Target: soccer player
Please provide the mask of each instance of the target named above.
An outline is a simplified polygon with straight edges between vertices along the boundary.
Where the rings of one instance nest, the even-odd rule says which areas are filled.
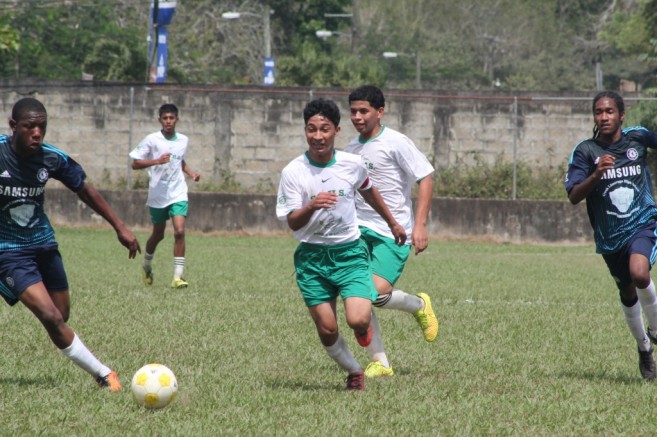
[[[428,236],[426,225],[431,204],[434,168],[408,137],[388,127],[381,124],[385,106],[385,99],[381,90],[373,86],[362,86],[352,91],[349,96],[351,121],[359,135],[348,143],[344,151],[360,155],[365,162],[372,182],[379,190],[387,206],[411,238],[402,246],[396,245],[394,237],[379,215],[361,198],[357,199],[357,215],[363,241],[367,244],[371,258],[374,281],[378,296],[373,306],[389,309],[396,309],[412,314],[421,328],[426,341],[433,342],[438,335],[439,323],[432,309],[430,297],[425,293],[409,294],[393,286],[401,275],[413,244],[416,256],[428,247]],[[365,371],[366,377],[394,376],[394,372],[386,355],[377,318],[373,312],[372,316],[373,338],[367,350],[371,360]],[[411,192],[417,184],[417,199],[415,213],[413,215]]]
[[[54,344],[72,361],[95,378],[99,386],[115,392],[122,388],[117,373],[96,358],[67,323],[70,313],[69,286],[62,259],[54,235],[54,231],[44,210],[44,195],[46,182],[52,178],[60,181],[83,201],[112,225],[121,244],[129,250],[129,258],[134,258],[140,247],[137,240],[94,187],[85,182],[86,174],[78,163],[65,153],[53,146],[44,142],[47,124],[47,113],[42,103],[34,98],[22,98],[14,104],[9,121],[11,136],[0,135],[0,294],[9,305],[14,305],[19,301],[29,309],[43,325]]]
[[[279,220],[286,221],[300,243],[295,252],[294,259],[297,283],[314,322],[321,342],[329,356],[348,372],[346,390],[365,390],[363,370],[338,330],[336,311],[337,295],[341,296],[344,303],[347,323],[353,330],[359,344],[364,347],[371,341],[372,329],[370,325],[371,305],[376,296],[367,249],[361,240],[356,218],[355,202],[357,191],[382,216],[397,244],[404,244],[406,237],[405,231],[393,217],[376,188],[372,184],[360,156],[334,150],[334,140],[339,131],[340,111],[332,100],[316,99],[307,104],[303,112],[308,150],[292,161],[283,169],[279,186],[276,213]]]
[[[620,300],[626,323],[638,346],[640,373],[645,380],[655,380],[656,372],[651,343],[657,343],[657,297],[654,284],[650,276],[650,270],[655,260],[657,245],[656,229],[657,209],[646,164],[647,148],[657,148],[657,135],[640,126],[622,129],[625,113],[624,100],[617,93],[606,91],[595,95],[592,106],[594,122],[593,137],[576,145],[570,157],[565,185],[570,202],[575,205],[585,199],[590,222],[593,228],[596,252],[601,254],[619,290]],[[642,309],[648,323],[648,329],[644,327]]]
[[[200,174],[191,170],[184,158],[188,145],[188,137],[176,131],[176,125],[179,120],[177,107],[172,104],[165,104],[160,107],[158,120],[163,129],[145,137],[129,155],[133,159],[132,168],[136,170],[147,168],[149,176],[149,190],[146,204],[149,208],[152,225],[152,233],[147,241],[142,268],[142,278],[145,286],[151,286],[153,282],[152,262],[156,248],[163,239],[167,220],[171,218],[174,236],[173,257],[173,279],[170,287],[177,289],[187,288],[188,282],[184,279],[185,255],[185,223],[188,212],[188,187],[185,180],[185,173],[196,183],[200,178]]]

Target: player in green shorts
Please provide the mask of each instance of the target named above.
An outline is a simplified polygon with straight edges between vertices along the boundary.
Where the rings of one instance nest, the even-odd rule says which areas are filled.
[[[381,119],[384,113],[385,99],[380,89],[373,86],[363,86],[352,91],[349,96],[351,120],[359,135],[348,143],[345,151],[360,155],[366,163],[369,176],[380,192],[388,208],[410,237],[405,246],[398,248],[386,225],[371,207],[361,199],[357,199],[357,214],[362,237],[366,241],[370,253],[375,286],[379,295],[374,303],[376,307],[403,311],[412,314],[422,330],[426,341],[433,342],[438,335],[439,323],[433,311],[429,295],[425,293],[410,294],[395,287],[411,251],[413,244],[416,256],[428,247],[428,234],[426,226],[432,198],[434,168],[408,137],[382,124]],[[367,377],[391,376],[395,375],[385,352],[379,325],[374,313],[372,317],[373,339],[367,349],[371,360],[365,372]],[[418,187],[415,211],[413,211],[411,194],[414,187]]]
[[[172,104],[165,104],[160,107],[158,120],[162,126],[161,130],[146,136],[129,155],[133,159],[132,168],[136,170],[147,169],[149,176],[149,188],[147,202],[153,227],[146,245],[142,270],[142,278],[145,286],[151,286],[154,279],[152,268],[152,262],[157,246],[164,238],[167,220],[171,219],[174,239],[173,254],[174,266],[171,287],[175,289],[187,288],[188,282],[184,279],[185,255],[186,248],[185,237],[185,225],[188,212],[188,188],[185,178],[185,174],[198,183],[201,174],[192,170],[185,160],[189,140],[187,136],[176,131],[176,125],[179,120],[177,107]]]
[[[364,371],[338,331],[336,304],[338,295],[343,299],[347,323],[353,331],[359,344],[365,348],[371,341],[372,329],[370,324],[371,306],[377,295],[373,282],[368,250],[361,239],[357,223],[355,203],[357,192],[382,216],[397,244],[403,245],[406,240],[406,233],[385,205],[378,191],[371,183],[362,160],[359,156],[334,150],[334,140],[339,131],[340,112],[335,103],[329,100],[317,99],[308,103],[303,112],[308,150],[288,164],[282,171],[278,192],[276,212],[278,219],[286,222],[300,242],[294,256],[297,283],[314,322],[321,342],[329,356],[348,372],[346,390],[364,390]]]

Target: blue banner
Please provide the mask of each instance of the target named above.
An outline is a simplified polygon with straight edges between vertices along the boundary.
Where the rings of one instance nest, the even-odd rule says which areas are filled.
[[[166,26],[158,27],[157,42],[157,53],[155,77],[155,83],[164,83],[166,80],[166,74],[168,58],[168,30]]]
[[[274,59],[270,57],[266,57],[264,61],[264,78],[263,83],[267,86],[274,85],[275,81],[274,69],[275,65]]]

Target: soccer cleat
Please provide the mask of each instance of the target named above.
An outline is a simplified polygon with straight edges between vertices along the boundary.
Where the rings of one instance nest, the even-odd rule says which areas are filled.
[[[657,344],[657,337],[652,335],[651,333],[651,329],[649,326],[646,331],[646,334],[652,344]]]
[[[357,341],[360,346],[364,347],[368,346],[371,342],[373,334],[373,329],[371,324],[370,324],[365,334],[361,334],[354,332]]]
[[[361,391],[365,390],[365,375],[362,371],[358,372],[351,373],[347,376],[346,381],[346,390],[351,391]]]
[[[426,293],[420,293],[416,295],[421,298],[425,303],[425,309],[416,311],[413,315],[419,325],[423,331],[424,337],[427,342],[433,342],[437,336],[439,331],[439,322],[432,309],[430,298]]]
[[[379,361],[374,361],[369,363],[364,372],[366,377],[371,378],[393,376],[394,374],[392,367],[386,367]]]
[[[179,289],[186,288],[189,284],[182,278],[174,278],[172,282],[171,287],[175,289]]]
[[[652,348],[648,351],[644,351],[638,350],[639,356],[639,366],[642,377],[646,380],[650,381],[654,380],[657,374],[655,363],[653,356],[653,350]]]
[[[147,286],[151,286],[153,283],[153,275],[152,270],[147,270],[142,265],[142,277],[143,283]]]
[[[118,375],[115,371],[111,371],[109,374],[103,377],[99,376],[95,379],[99,387],[108,389],[111,392],[116,392],[121,390],[122,388]]]

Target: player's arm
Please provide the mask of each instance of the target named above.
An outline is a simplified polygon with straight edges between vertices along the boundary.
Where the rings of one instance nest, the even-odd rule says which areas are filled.
[[[370,187],[365,189],[358,189],[359,192],[363,198],[386,222],[391,230],[397,245],[402,246],[406,242],[407,236],[404,229],[394,218],[392,214],[386,205],[380,193],[376,187],[370,184]]]
[[[192,171],[191,167],[187,164],[185,160],[183,158],[182,163],[182,168],[183,172],[189,176],[194,182],[198,182],[200,178],[200,173]]]
[[[337,201],[337,194],[325,192],[319,192],[311,201],[300,208],[293,211],[287,215],[287,223],[290,228],[295,231],[305,226],[310,220],[315,211],[322,209],[327,209],[333,207]]]
[[[582,182],[573,187],[568,194],[569,200],[573,205],[577,204],[587,197],[593,190],[598,182],[607,171],[613,169],[615,158],[611,155],[604,155],[597,159],[597,164],[594,171]]]
[[[415,255],[419,254],[428,247],[428,234],[426,226],[431,205],[433,190],[433,180],[431,176],[427,176],[418,183],[418,194],[416,203],[415,218],[415,223],[412,231],[411,240],[415,248]]]
[[[132,164],[132,169],[137,170],[144,169],[152,166],[165,164],[170,161],[171,153],[168,152],[163,154],[159,157],[155,159],[133,159]]]
[[[129,250],[129,258],[135,258],[137,252],[141,253],[139,242],[133,234],[125,225],[98,191],[88,183],[84,183],[81,189],[76,193],[79,198],[107,221],[114,229],[121,244]]]

